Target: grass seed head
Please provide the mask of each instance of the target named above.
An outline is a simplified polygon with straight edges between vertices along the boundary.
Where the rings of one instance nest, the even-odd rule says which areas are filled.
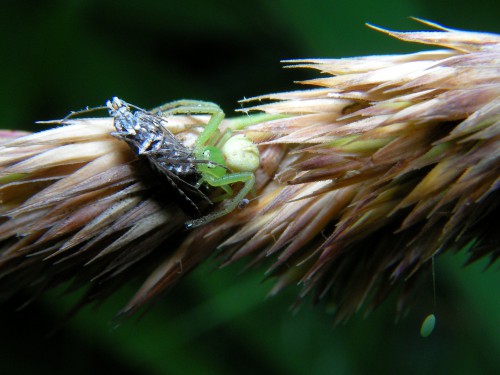
[[[272,120],[261,119],[241,132],[259,145],[260,166],[255,173],[255,198],[245,207],[194,231],[184,231],[185,215],[164,187],[124,143],[112,137],[112,119],[71,119],[66,126],[21,137],[18,133],[0,132],[0,193],[2,218],[0,222],[0,297],[7,297],[28,286],[35,295],[61,283],[71,281],[71,289],[90,285],[82,303],[104,298],[132,277],[148,275],[142,286],[122,311],[129,314],[169,287],[219,248],[226,264],[245,257],[253,265],[267,258],[273,261],[267,275],[278,278],[271,294],[298,282],[302,287],[298,301],[311,294],[334,309],[337,321],[344,320],[363,307],[368,312],[387,297],[395,288],[410,288],[437,253],[469,246],[472,261],[488,255],[493,263],[499,253],[495,228],[498,207],[500,140],[500,35],[452,30],[433,24],[438,31],[401,33],[377,29],[401,40],[443,47],[444,49],[401,55],[373,56],[339,59],[289,60],[290,67],[318,70],[322,77],[304,82],[310,89],[265,95],[256,99],[267,101],[247,109],[275,115]],[[172,131],[185,141],[197,138],[189,117],[168,121]],[[405,291],[398,306],[402,309],[409,295]],[[224,122],[230,127],[238,119]]]

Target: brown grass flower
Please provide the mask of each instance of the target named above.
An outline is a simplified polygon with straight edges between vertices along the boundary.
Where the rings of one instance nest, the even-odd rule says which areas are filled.
[[[0,191],[2,220],[0,227],[0,293],[4,297],[30,286],[35,295],[70,279],[74,288],[91,285],[82,303],[104,298],[132,277],[150,274],[122,313],[130,313],[177,282],[185,274],[220,248],[224,264],[246,257],[252,265],[269,258],[272,263],[267,275],[278,278],[272,294],[291,284],[301,284],[300,300],[310,293],[334,308],[337,322],[345,319],[362,307],[369,311],[395,290],[402,287],[400,309],[406,305],[407,289],[414,285],[435,254],[468,246],[472,261],[489,254],[492,262],[499,256],[498,237],[494,232],[498,207],[500,140],[500,35],[452,30],[433,24],[439,31],[398,33],[377,29],[401,40],[439,46],[446,49],[407,54],[336,59],[290,60],[293,67],[319,70],[324,76],[304,83],[315,88],[267,95],[250,100],[266,100],[248,109],[281,117],[259,121],[241,131],[260,146],[261,166],[256,173],[256,198],[247,206],[196,230],[185,232],[183,224],[187,219],[168,190],[125,145],[111,136],[112,119],[71,119],[66,126],[18,138],[4,132],[0,156]],[[169,122],[176,135],[188,137],[203,119],[178,116]],[[225,120],[226,128],[242,119]]]

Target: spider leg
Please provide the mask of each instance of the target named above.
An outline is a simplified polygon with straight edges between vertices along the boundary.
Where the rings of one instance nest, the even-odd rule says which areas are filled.
[[[203,148],[209,141],[211,136],[216,132],[225,115],[219,106],[211,102],[192,100],[179,100],[173,102],[167,103],[151,110],[150,113],[164,115],[171,115],[182,114],[187,115],[202,114],[206,114],[211,116],[202,133],[198,137],[195,144],[195,155],[201,155]]]
[[[190,100],[184,99],[170,102],[159,106],[152,109],[149,112],[153,114],[163,114],[172,110],[179,108],[185,108],[189,107],[195,110],[188,112],[192,114],[199,113],[207,113],[206,110],[212,109],[215,111],[221,111],[220,107],[216,104],[211,102],[196,100]],[[181,111],[175,113],[187,113],[181,110]]]
[[[221,178],[220,185],[218,186],[226,185],[229,183],[240,182],[244,182],[244,185],[234,198],[228,201],[222,209],[197,219],[187,221],[185,225],[187,229],[195,228],[226,215],[238,207],[245,197],[253,188],[255,181],[255,177],[253,173],[247,172],[239,173],[230,174]]]

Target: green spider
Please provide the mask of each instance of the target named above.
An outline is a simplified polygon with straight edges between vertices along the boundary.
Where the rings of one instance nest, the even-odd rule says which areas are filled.
[[[254,172],[260,167],[260,156],[257,146],[249,139],[241,134],[232,136],[229,129],[221,137],[219,127],[225,116],[220,107],[214,103],[194,100],[180,100],[165,104],[154,109],[149,113],[163,117],[171,115],[186,115],[203,114],[210,115],[210,119],[196,140],[192,152],[191,165],[194,165],[199,177],[195,185],[196,190],[204,184],[209,187],[214,187],[223,189],[223,193],[212,200],[218,202],[224,201],[222,208],[199,218],[186,222],[186,228],[190,229],[203,225],[227,214],[246,202],[245,196],[253,189],[255,179]],[[235,196],[231,185],[237,183],[244,183]],[[177,167],[172,163],[173,170]]]

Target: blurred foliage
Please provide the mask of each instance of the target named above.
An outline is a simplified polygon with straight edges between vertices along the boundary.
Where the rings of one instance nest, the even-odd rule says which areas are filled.
[[[484,262],[462,269],[466,255],[446,255],[437,259],[437,305],[434,309],[430,276],[412,313],[394,325],[394,302],[390,300],[365,319],[357,317],[344,326],[334,327],[322,308],[305,305],[296,315],[288,311],[296,290],[265,300],[271,284],[262,282],[263,268],[244,272],[237,265],[213,273],[214,264],[205,264],[139,319],[133,319],[117,326],[110,320],[136,286],[134,282],[97,310],[87,308],[50,336],[46,335],[56,327],[78,296],[60,297],[57,291],[20,311],[16,311],[30,296],[20,296],[1,308],[0,374],[73,374],[104,373],[111,374],[341,374],[500,373],[500,301],[498,297],[499,274],[493,269],[483,272]],[[310,72],[282,69],[279,61],[286,58],[333,57],[418,51],[422,46],[408,45],[363,27],[365,21],[391,29],[408,30],[424,28],[406,18],[412,14],[454,28],[498,32],[498,3],[492,0],[462,1],[359,1],[355,2],[259,0],[238,3],[230,0],[185,0],[181,2],[71,0],[2,4],[0,43],[2,80],[0,122],[2,128],[33,130],[40,129],[33,121],[59,118],[80,107],[100,105],[114,95],[146,108],[179,98],[194,98],[217,102],[231,115],[240,98],[298,88],[291,82],[313,76]],[[436,331],[426,340],[418,332],[423,318],[434,310],[437,317]]]

